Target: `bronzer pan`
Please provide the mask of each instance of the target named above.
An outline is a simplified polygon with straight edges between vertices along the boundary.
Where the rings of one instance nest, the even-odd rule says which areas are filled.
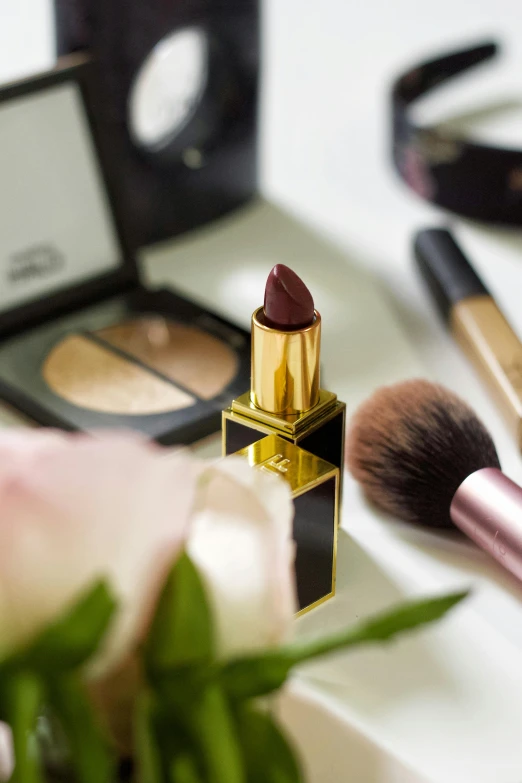
[[[150,291],[140,282],[135,261],[125,244],[110,186],[110,172],[102,160],[95,119],[89,111],[92,75],[90,64],[85,61],[0,90],[0,209],[13,217],[0,240],[0,271],[4,274],[0,294],[0,389],[2,398],[38,423],[70,429],[133,427],[165,443],[190,442],[219,429],[221,409],[247,384],[251,367],[248,333],[169,290]]]

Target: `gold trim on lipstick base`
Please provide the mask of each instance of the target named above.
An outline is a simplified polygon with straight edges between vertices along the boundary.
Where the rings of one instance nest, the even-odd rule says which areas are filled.
[[[334,412],[339,404],[335,394],[324,390],[319,390],[318,401],[314,407],[299,414],[287,414],[283,416],[270,413],[256,407],[251,400],[251,396],[248,392],[233,400],[230,410],[231,414],[242,415],[254,420],[260,424],[279,431],[284,435],[295,437],[313,427],[314,423],[321,422],[329,413]]]

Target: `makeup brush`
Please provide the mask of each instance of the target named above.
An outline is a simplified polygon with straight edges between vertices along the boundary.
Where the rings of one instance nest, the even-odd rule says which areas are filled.
[[[347,436],[347,465],[354,478],[360,482],[368,499],[381,509],[410,523],[436,528],[451,528],[454,524],[522,581],[522,489],[502,473],[494,443],[489,433],[470,407],[453,393],[441,386],[424,380],[411,380],[377,390],[354,414]]]

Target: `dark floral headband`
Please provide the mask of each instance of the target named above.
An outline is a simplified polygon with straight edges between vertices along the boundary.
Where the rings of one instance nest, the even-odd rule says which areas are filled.
[[[492,223],[522,225],[522,150],[513,150],[476,143],[433,127],[418,127],[409,116],[409,106],[418,98],[454,76],[497,55],[498,47],[495,43],[489,42],[425,62],[399,77],[394,84],[392,91],[393,133],[393,161],[402,179],[420,196],[450,211],[472,218]]]

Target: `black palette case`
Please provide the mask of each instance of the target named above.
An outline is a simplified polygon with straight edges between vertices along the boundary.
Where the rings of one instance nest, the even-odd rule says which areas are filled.
[[[169,290],[150,291],[141,283],[134,255],[126,242],[114,182],[115,170],[101,143],[99,123],[95,111],[97,91],[96,70],[84,57],[75,57],[63,68],[0,89],[0,165],[3,173],[0,188],[0,209],[7,217],[0,240],[0,397],[40,424],[72,429],[90,429],[100,427],[131,427],[166,443],[188,443],[220,429],[220,409],[248,385],[250,369],[250,340],[247,332]],[[72,334],[98,344],[97,330],[142,317],[155,318],[206,335],[206,340],[215,340],[233,354],[232,371],[226,385],[209,395],[192,392],[191,405],[154,414],[111,412],[73,404],[46,384],[42,370],[51,349]],[[177,384],[170,378],[131,355],[123,358],[162,384]],[[202,357],[201,374],[206,370]]]

